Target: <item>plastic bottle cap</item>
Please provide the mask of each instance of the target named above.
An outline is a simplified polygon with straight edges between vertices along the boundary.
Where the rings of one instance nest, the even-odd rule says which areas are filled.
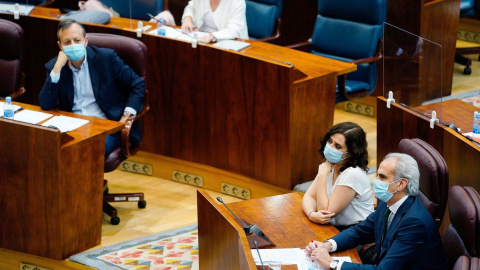
[[[9,96],[6,97],[6,102],[11,102],[11,97]]]

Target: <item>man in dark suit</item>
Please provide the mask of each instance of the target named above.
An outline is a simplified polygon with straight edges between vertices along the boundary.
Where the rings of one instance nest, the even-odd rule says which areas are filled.
[[[432,217],[424,207],[417,196],[419,185],[419,169],[416,161],[409,155],[397,153],[388,154],[380,165],[377,172],[378,175],[373,184],[373,190],[379,202],[376,211],[369,215],[366,220],[342,232],[323,243],[315,241],[315,247],[310,243],[306,248],[307,256],[314,259],[327,269],[389,269],[446,269],[446,260],[443,250],[440,235]],[[353,248],[359,245],[366,244],[376,242],[377,255],[372,265],[363,265],[346,262],[335,261],[328,252],[340,251]]]
[[[117,121],[125,122],[127,118],[135,115],[142,110],[143,98],[145,91],[145,82],[110,49],[88,46],[88,37],[83,26],[74,20],[61,20],[57,28],[57,43],[60,49],[58,56],[48,62],[45,66],[47,70],[47,77],[43,88],[39,95],[39,102],[42,109],[49,110],[58,106],[60,110]],[[119,146],[121,141],[121,133],[106,136],[105,151],[105,157]],[[140,139],[140,126],[134,126],[132,130],[131,139],[134,143]]]

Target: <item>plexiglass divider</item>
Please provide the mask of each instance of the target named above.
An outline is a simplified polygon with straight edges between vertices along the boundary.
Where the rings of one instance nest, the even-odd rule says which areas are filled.
[[[383,96],[388,99],[388,94],[391,90],[396,103],[430,117],[432,116],[432,111],[424,107],[423,105],[438,103],[440,109],[436,110],[436,117],[442,123],[442,113],[441,109],[442,95],[442,46],[434,42],[404,30],[388,23],[384,23],[384,39],[383,50],[384,54],[383,63]]]

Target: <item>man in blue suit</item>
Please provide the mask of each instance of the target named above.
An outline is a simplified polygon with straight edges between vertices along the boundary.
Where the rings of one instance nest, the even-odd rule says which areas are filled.
[[[142,110],[143,98],[145,91],[145,82],[110,49],[88,46],[88,37],[83,26],[74,20],[61,20],[57,28],[57,43],[60,49],[58,56],[48,62],[45,66],[47,70],[47,77],[43,88],[39,95],[39,102],[42,109],[47,110],[53,109],[58,106],[60,110],[111,120],[125,122],[127,118],[135,115]],[[121,143],[121,132],[106,137],[105,148],[105,158]],[[139,141],[141,135],[139,126],[133,126],[130,140],[134,143]]]
[[[446,258],[444,254],[439,233],[433,219],[424,207],[417,196],[419,188],[419,169],[416,161],[409,155],[397,153],[388,154],[380,165],[377,172],[378,175],[373,184],[373,190],[379,202],[376,211],[369,215],[366,220],[342,232],[323,243],[315,241],[315,249],[311,243],[306,248],[307,256],[314,259],[327,269],[386,269],[390,270],[401,269],[446,269]],[[346,262],[335,261],[328,252],[340,251],[353,248],[359,245],[367,244],[375,241],[377,254],[372,265],[363,265]]]

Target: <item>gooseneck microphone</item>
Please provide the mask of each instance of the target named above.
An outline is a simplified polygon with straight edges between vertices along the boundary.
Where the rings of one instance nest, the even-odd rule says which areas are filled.
[[[251,225],[248,225],[246,224],[239,218],[233,212],[223,201],[220,197],[217,197],[217,200],[221,203],[234,215],[237,220],[239,220],[242,225],[243,225],[245,233],[248,234],[252,234]]]
[[[262,269],[265,270],[263,262],[259,251],[258,244],[256,240],[253,241],[253,242],[256,248],[258,255],[259,258],[262,266]]]
[[[444,123],[437,119],[439,123],[450,128],[451,129],[461,134],[459,129],[452,123],[450,122]],[[406,108],[418,113],[427,117],[431,117],[425,113],[423,113],[403,103],[400,103],[400,105]]]

